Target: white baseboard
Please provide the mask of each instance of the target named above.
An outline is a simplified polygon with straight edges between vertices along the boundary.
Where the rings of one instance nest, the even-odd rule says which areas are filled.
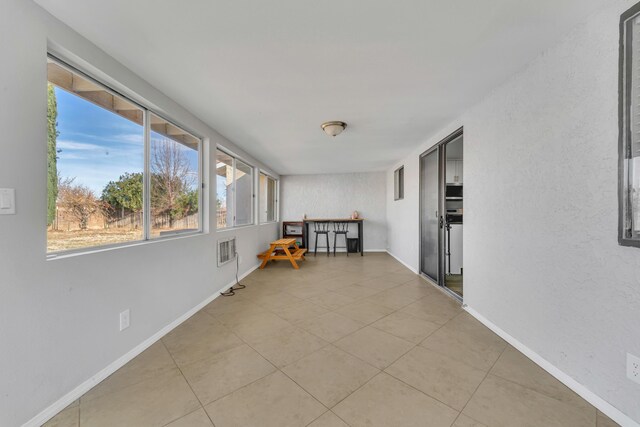
[[[603,413],[623,427],[640,427],[638,423],[607,402],[539,355],[535,352],[500,328],[469,306],[463,305],[464,309],[475,318],[543,369],[561,382]]]
[[[219,297],[221,292],[225,291],[236,284],[235,279],[232,282],[222,287],[213,294],[144,341],[69,392],[24,424],[23,427],[39,427],[86,393],[92,388],[112,374],[156,342],[172,330],[188,319],[212,301]],[[244,278],[250,274],[261,265],[258,263],[240,276],[240,280]]]
[[[418,270],[412,267],[398,257],[388,250],[385,250],[388,254],[394,258],[403,265],[410,270],[416,274],[419,274]]]

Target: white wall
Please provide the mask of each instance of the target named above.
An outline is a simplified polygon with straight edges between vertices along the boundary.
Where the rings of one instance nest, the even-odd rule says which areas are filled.
[[[412,266],[418,269],[418,154],[464,124],[465,196],[464,252],[465,256],[465,303],[560,370],[632,419],[640,423],[640,386],[627,379],[625,373],[626,352],[640,355],[640,249],[619,246],[617,242],[618,78],[618,29],[620,15],[636,0],[616,0],[569,33],[561,43],[545,52],[526,68],[398,164],[405,164],[405,201],[395,203],[387,192],[390,251]],[[392,189],[395,165],[387,173],[387,190]]]
[[[300,221],[305,213],[310,218],[349,218],[355,209],[364,219],[364,250],[385,250],[387,237],[386,220],[386,201],[385,175],[383,171],[373,173],[362,173],[319,175],[289,175],[281,177],[281,221]],[[357,237],[357,225],[350,225],[350,232],[349,237]],[[310,245],[314,245],[315,234],[311,231],[311,240]],[[338,237],[338,246],[344,246],[343,238]],[[330,243],[333,247],[333,236],[331,232]]]
[[[238,245],[243,261],[241,273],[256,265],[255,253],[277,235],[277,224],[254,226],[237,230],[144,244],[114,250],[46,261],[46,57],[48,41],[59,52],[69,51],[78,56],[68,58],[80,65],[91,64],[106,73],[102,77],[126,93],[136,93],[135,97],[208,139],[207,163],[214,164],[215,144],[222,144],[256,166],[269,169],[245,154],[195,117],[29,1],[3,0],[0,4],[0,55],[4,60],[0,72],[0,127],[4,130],[0,142],[0,187],[16,188],[17,216],[0,216],[0,367],[0,426],[17,426],[27,421],[82,383],[232,281],[234,265],[229,264],[219,271],[216,267],[215,246],[218,237],[234,232],[239,238]],[[131,308],[131,328],[118,332],[118,312]],[[205,209],[211,225],[215,227],[215,185],[209,185],[210,208]],[[215,168],[209,168],[209,181],[215,184]]]

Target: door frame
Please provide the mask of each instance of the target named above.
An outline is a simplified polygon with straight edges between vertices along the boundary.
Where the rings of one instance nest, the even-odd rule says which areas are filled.
[[[423,232],[422,228],[422,197],[423,183],[422,158],[433,153],[434,151],[438,151],[438,180],[438,202],[439,224],[444,220],[446,181],[446,144],[464,135],[464,127],[460,127],[450,134],[419,155],[419,242],[418,246],[419,260],[419,274],[428,280],[433,282],[435,280],[423,272],[422,245]],[[444,281],[445,264],[446,260],[444,254],[445,250],[444,243],[444,228],[440,225],[438,226],[438,271],[436,285],[450,295],[461,301],[462,297],[446,287]]]

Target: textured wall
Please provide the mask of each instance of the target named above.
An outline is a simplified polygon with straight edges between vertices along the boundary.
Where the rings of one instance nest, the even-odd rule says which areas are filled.
[[[348,218],[355,209],[365,219],[364,226],[364,250],[385,250],[387,234],[386,221],[386,184],[384,171],[376,173],[363,173],[324,175],[295,175],[281,176],[281,220],[286,221],[301,220],[305,212],[309,218]],[[349,237],[356,237],[357,226],[351,224]],[[345,245],[339,237],[339,246]],[[311,245],[315,234],[311,232]],[[330,240],[333,246],[333,237],[331,233]]]
[[[569,33],[563,41],[540,56],[525,69],[404,160],[407,186],[404,210],[388,196],[388,214],[391,251],[416,268],[418,259],[410,249],[417,248],[418,154],[460,126],[464,124],[465,194],[465,303],[577,381],[640,423],[640,386],[625,378],[625,358],[627,352],[640,355],[640,249],[620,247],[617,243],[617,177],[618,27],[620,14],[632,5],[636,0],[616,0]],[[394,166],[387,173],[387,189],[392,188]]]

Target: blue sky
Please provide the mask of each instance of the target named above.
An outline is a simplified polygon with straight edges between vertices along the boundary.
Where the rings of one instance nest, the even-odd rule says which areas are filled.
[[[115,181],[125,173],[142,172],[144,167],[143,152],[143,127],[139,125],[56,87],[55,90],[58,107],[58,128],[57,149],[59,150],[57,168],[62,178],[75,178],[73,183],[85,185],[93,191],[96,197],[100,197],[103,189],[109,181]],[[197,171],[197,153],[193,150],[183,147],[195,171]],[[162,138],[159,134],[152,133],[152,141],[157,137]]]

